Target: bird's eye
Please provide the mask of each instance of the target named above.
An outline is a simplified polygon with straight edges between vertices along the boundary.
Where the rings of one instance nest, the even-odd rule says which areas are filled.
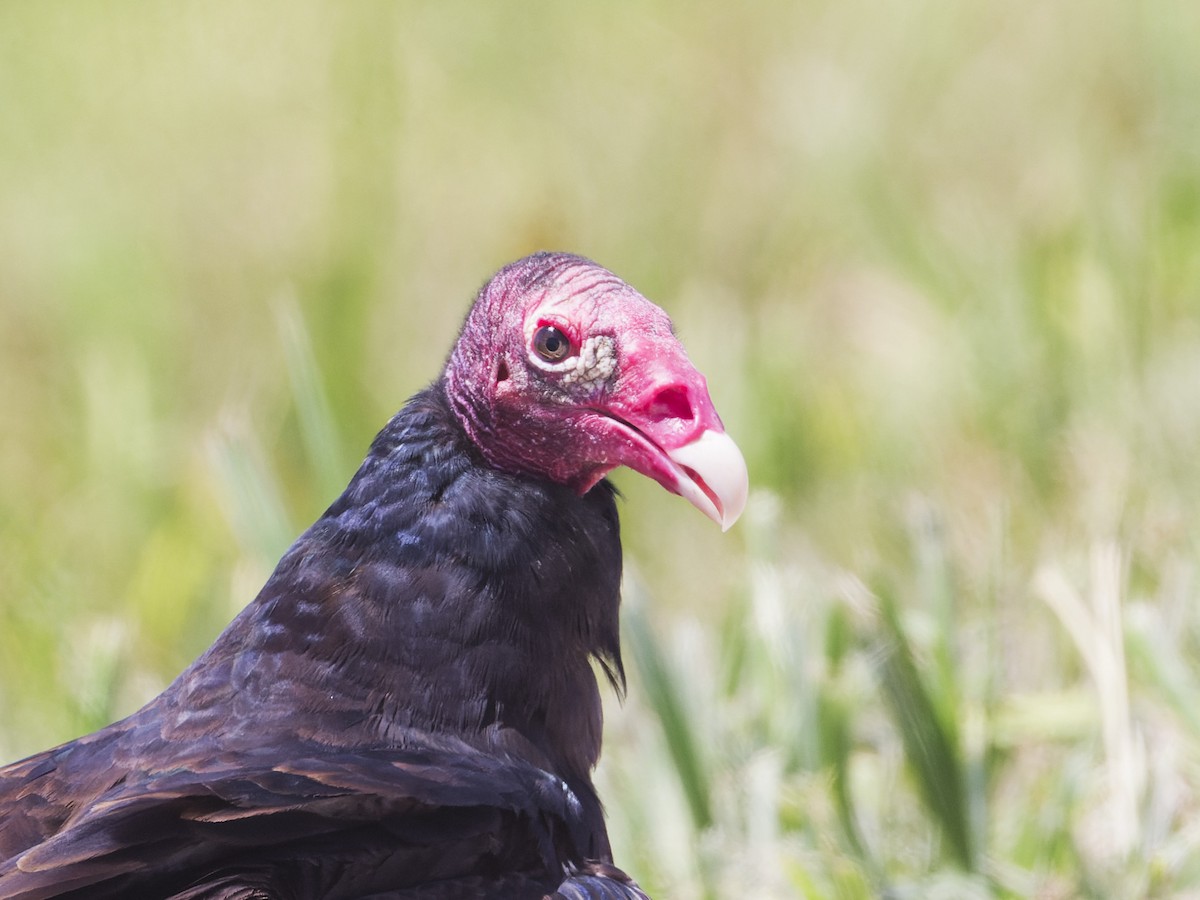
[[[546,361],[555,362],[562,360],[571,352],[571,342],[562,331],[552,326],[546,325],[539,328],[534,336],[533,345],[536,352]]]

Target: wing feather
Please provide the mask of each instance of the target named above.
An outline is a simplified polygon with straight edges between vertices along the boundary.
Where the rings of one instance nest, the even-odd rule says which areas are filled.
[[[483,858],[509,857],[520,867],[552,872],[561,867],[556,847],[564,843],[580,802],[560,779],[523,761],[492,756],[463,746],[454,751],[359,750],[293,757],[285,764],[255,764],[244,759],[228,771],[173,771],[139,784],[120,783],[49,838],[0,868],[0,898],[51,896],[65,888],[90,888],[93,897],[126,889],[129,885],[205,868],[233,865],[251,849],[256,859],[305,860],[312,840],[321,838],[325,855],[342,853],[347,867],[355,856],[353,841],[361,841],[366,853],[379,855],[378,844],[393,842],[386,862],[390,870],[403,869],[407,855],[412,870],[389,884],[419,884],[435,871],[448,875],[471,873]],[[514,850],[523,841],[530,850]]]

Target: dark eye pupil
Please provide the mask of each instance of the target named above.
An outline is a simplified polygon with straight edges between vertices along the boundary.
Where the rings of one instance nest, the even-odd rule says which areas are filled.
[[[534,346],[539,355],[550,362],[560,360],[566,356],[570,348],[570,343],[562,332],[552,326],[543,326],[536,332]]]

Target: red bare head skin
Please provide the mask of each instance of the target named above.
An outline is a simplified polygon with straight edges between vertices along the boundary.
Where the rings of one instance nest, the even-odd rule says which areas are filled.
[[[692,366],[665,313],[612,273],[583,257],[562,253],[539,253],[505,266],[481,289],[444,371],[448,396],[464,428],[491,465],[504,470],[542,476],[585,493],[616,466],[627,465],[689,500],[727,528],[740,513],[746,490],[744,462],[725,432],[710,399],[704,377]]]

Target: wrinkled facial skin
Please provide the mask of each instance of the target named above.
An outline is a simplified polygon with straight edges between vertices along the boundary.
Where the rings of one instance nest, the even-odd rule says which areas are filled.
[[[486,458],[498,468],[544,476],[584,493],[615,467],[625,464],[692,502],[726,529],[740,513],[746,493],[745,466],[712,404],[704,377],[693,367],[664,312],[610,272],[581,257],[564,254],[536,254],[502,269],[481,291],[446,367],[447,390],[460,421]]]

